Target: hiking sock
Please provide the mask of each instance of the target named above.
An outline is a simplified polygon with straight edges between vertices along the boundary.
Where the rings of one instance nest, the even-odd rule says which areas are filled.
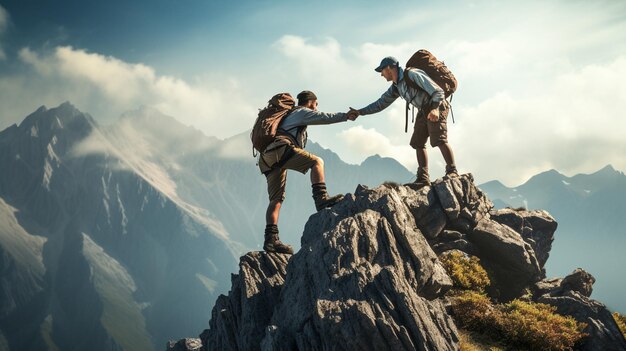
[[[314,200],[315,204],[316,210],[319,211],[324,208],[332,207],[335,204],[343,199],[343,195],[336,195],[330,198],[327,192],[326,185],[324,182],[312,184],[312,196]]]

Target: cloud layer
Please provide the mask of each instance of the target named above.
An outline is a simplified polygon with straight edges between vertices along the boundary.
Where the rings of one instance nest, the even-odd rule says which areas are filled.
[[[152,106],[167,114],[175,116],[188,125],[192,125],[212,135],[227,136],[242,131],[242,122],[247,125],[251,116],[255,115],[254,108],[245,102],[238,89],[238,81],[228,80],[220,82],[207,82],[199,81],[191,83],[175,77],[157,74],[154,68],[140,63],[128,63],[113,57],[65,46],[56,48],[51,52],[41,53],[25,47],[19,51],[19,58],[34,69],[45,84],[56,85],[57,96],[64,96],[78,106],[91,105],[91,101],[98,100],[100,106],[108,107],[108,111],[88,111],[102,118],[115,118],[124,112],[142,105]]]

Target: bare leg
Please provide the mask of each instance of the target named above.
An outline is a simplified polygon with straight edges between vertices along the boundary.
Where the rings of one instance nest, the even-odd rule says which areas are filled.
[[[269,203],[266,214],[266,224],[269,225],[277,225],[278,223],[278,219],[280,210],[282,203],[282,201],[278,200],[274,200]]]
[[[439,144],[439,148],[445,161],[447,166],[454,166],[455,164],[454,155],[452,150],[449,144],[445,143],[440,145]]]
[[[311,184],[321,183],[325,183],[324,168],[324,163],[322,159],[318,157],[318,160],[316,164],[311,168],[311,174],[310,176]]]

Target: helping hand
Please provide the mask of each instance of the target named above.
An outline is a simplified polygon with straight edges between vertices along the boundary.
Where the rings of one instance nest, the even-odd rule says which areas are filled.
[[[347,114],[347,118],[352,121],[356,120],[359,115],[360,115],[359,110],[357,110],[351,107],[348,108],[350,109]]]

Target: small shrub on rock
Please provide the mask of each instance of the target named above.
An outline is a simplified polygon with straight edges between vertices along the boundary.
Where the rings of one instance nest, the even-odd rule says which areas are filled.
[[[563,316],[556,313],[554,307],[544,304],[515,300],[506,304],[494,305],[486,295],[471,291],[465,291],[452,299],[452,309],[454,317],[461,326],[468,330],[484,333],[503,340],[511,347],[520,347],[535,350],[572,350],[575,344],[586,335],[582,332],[585,326],[569,316]]]
[[[560,315],[556,313],[556,307],[540,303],[527,302],[518,300],[515,300],[504,305],[500,308],[502,315],[500,328],[502,332],[511,343],[516,344],[528,345],[531,349],[548,350],[571,350],[576,342],[586,336],[582,331],[586,325],[577,322],[573,317]]]
[[[481,292],[490,284],[490,280],[486,271],[480,264],[480,260],[474,256],[468,256],[462,252],[457,250],[453,250],[442,253],[439,258],[451,278],[452,278],[454,286],[459,289],[470,290]]]
[[[465,291],[453,298],[452,306],[454,317],[463,327],[469,330],[483,332],[489,332],[493,331],[493,326],[499,323],[495,320],[500,317],[498,312],[488,297],[484,294],[472,291]]]

